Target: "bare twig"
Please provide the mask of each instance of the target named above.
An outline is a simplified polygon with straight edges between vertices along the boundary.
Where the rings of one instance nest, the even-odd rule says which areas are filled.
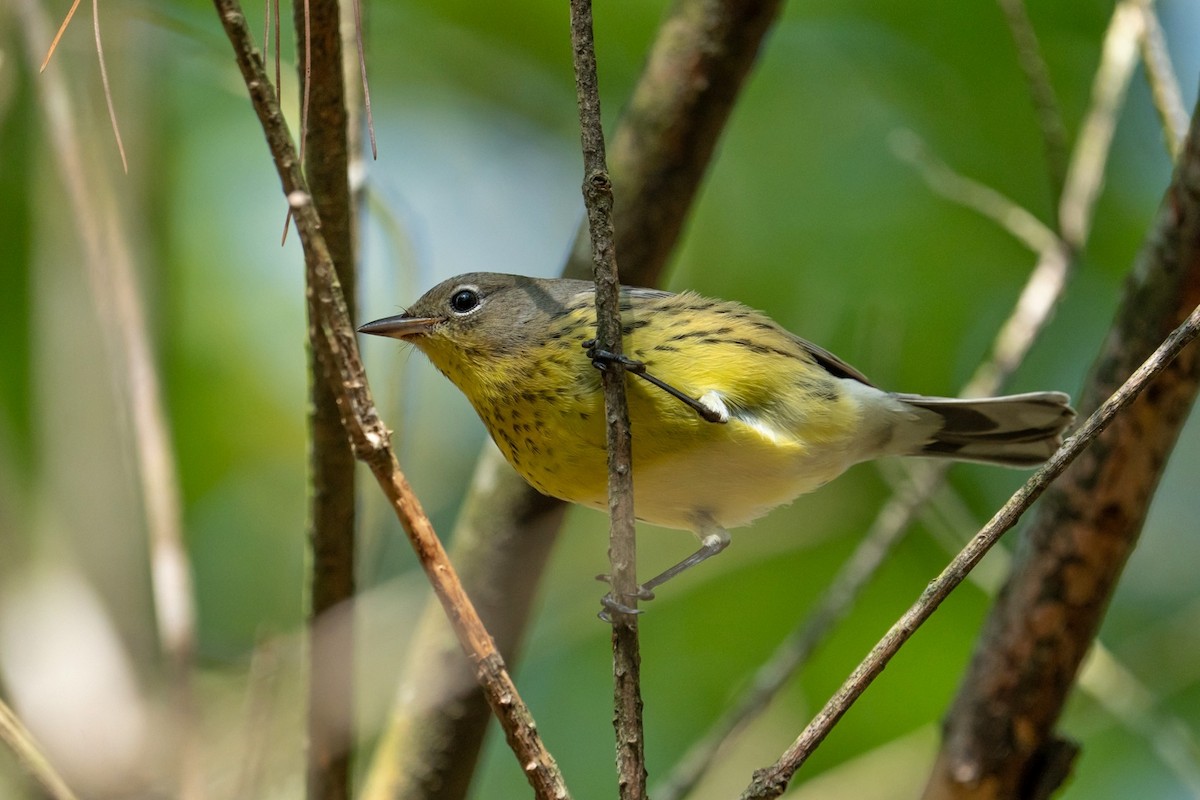
[[[1182,718],[1157,708],[1155,694],[1102,642],[1097,638],[1080,668],[1078,687],[1125,729],[1145,740],[1166,767],[1196,796],[1200,796],[1200,748]],[[951,556],[962,546],[961,531],[975,528],[974,515],[963,498],[950,486],[944,486],[941,491],[922,512],[922,520]],[[969,581],[990,598],[996,597],[1014,561],[1012,554],[1001,548],[994,548],[987,558],[989,569],[976,568],[969,576]],[[882,470],[897,491],[906,491],[908,484],[899,471]]]
[[[294,14],[300,16],[298,27],[303,45],[303,62],[301,66],[301,72],[303,83],[301,108],[299,157],[302,163],[306,160],[309,127],[311,95],[309,89],[311,85],[312,56],[311,47],[312,42],[311,33],[312,16],[310,6],[311,0],[302,0],[302,3],[294,7]]]
[[[364,42],[364,26],[361,5],[361,0],[352,0],[354,23],[355,40],[362,91],[362,107],[366,120],[366,128],[368,133],[373,159],[378,159],[378,151],[373,120]]]
[[[677,241],[693,199],[743,83],[780,8],[780,0],[680,0],[673,4],[661,25],[634,94],[609,143],[608,158],[619,203],[613,210],[623,282],[636,285],[655,285]],[[456,656],[436,604],[430,603],[422,614],[396,707],[374,755],[363,795],[365,800],[390,800],[394,797],[457,800],[465,796],[484,733],[487,710],[462,659]],[[452,537],[453,556],[502,653],[513,658],[526,626],[533,597],[564,512],[563,504],[539,494],[514,473],[494,446],[487,445],[482,452],[462,515]],[[587,227],[583,225],[563,274],[574,278],[590,276],[592,257]],[[428,699],[431,678],[439,688],[436,705],[415,698]]]
[[[282,90],[281,25],[280,0],[265,0],[273,6],[274,32],[274,43],[273,58],[276,94],[280,94]],[[267,52],[264,48],[264,57]]]
[[[43,753],[30,732],[7,704],[0,698],[0,739],[7,743],[21,764],[37,781],[52,800],[78,800],[76,796],[63,780]]]
[[[1188,126],[1189,119],[1166,45],[1165,38],[1155,10],[1151,3],[1144,3],[1140,9],[1143,23],[1143,35],[1141,39],[1141,56],[1146,69],[1146,75],[1162,125],[1168,150],[1173,159],[1179,152]]]
[[[813,655],[838,622],[845,617],[860,593],[907,531],[924,504],[942,483],[943,470],[931,468],[911,473],[911,478],[879,512],[863,540],[843,565],[802,623],[781,642],[766,662],[757,669],[748,687],[688,750],[652,794],[659,800],[679,800],[689,794],[715,762],[718,752],[754,718],[764,711],[769,703],[788,681]]]
[[[307,269],[314,273],[311,282],[317,313],[311,322],[320,330],[315,338],[324,368],[339,376],[332,384],[337,391],[342,420],[356,456],[367,464],[392,505],[464,649],[476,667],[477,677],[537,798],[564,800],[569,796],[558,767],[542,743],[531,716],[435,534],[419,502],[397,464],[386,427],[378,417],[346,311],[341,289],[297,160],[295,148],[237,0],[214,0],[214,4],[234,50],[235,56],[266,137],[305,250]]]
[[[93,14],[93,32],[103,89],[111,125],[124,172],[128,174],[128,165],[116,115],[104,57],[99,24],[98,0],[93,0],[92,8]],[[74,0],[53,38],[39,67],[39,71],[45,70],[59,43],[80,4],[81,0]]]
[[[48,48],[45,56],[39,67],[39,71],[45,70],[58,45],[61,38],[65,32],[80,4],[81,0],[74,0],[71,6],[57,31],[54,36]]]
[[[1087,446],[1106,428],[1116,415],[1130,405],[1154,378],[1167,368],[1179,353],[1200,334],[1200,310],[1199,306],[1079,429],[1010,499],[973,538],[890,629],[778,761],[770,767],[756,772],[753,780],[741,796],[743,800],[779,797],[791,778],[850,707],[880,673],[899,649],[952,591],[965,580],[970,571],[1024,512]]]
[[[1086,651],[1092,642],[1127,559],[1136,543],[1151,499],[1200,383],[1200,356],[1194,348],[1184,353],[1052,488],[1026,532],[1011,576],[986,622],[967,674],[946,720],[944,740],[925,797],[990,798],[1017,794],[1048,797],[1065,775],[1045,765],[1062,764],[1072,747],[1053,731]],[[1088,378],[1080,404],[1085,409],[1099,406],[1129,369],[1200,302],[1200,259],[1195,244],[1200,233],[1199,132],[1194,122],[1150,234],[1129,276],[1115,321]]]
[[[1030,21],[1024,0],[998,0],[1015,43],[1018,63],[1025,74],[1042,136],[1047,171],[1050,181],[1052,204],[1056,209],[1059,205],[1066,177],[1068,148],[1066,131],[1061,112],[1035,30]]]
[[[1057,247],[1059,243],[1058,235],[1034,214],[991,187],[958,173],[928,149],[924,141],[913,130],[901,129],[890,134],[889,143],[894,154],[914,168],[931,191],[957,204],[970,209],[995,222],[1032,251],[1038,253]]]
[[[620,284],[618,275],[612,214],[613,194],[607,167],[601,117],[592,24],[591,0],[571,0],[571,37],[580,121],[584,171],[583,192],[588,219],[596,288],[597,346],[616,355],[623,353],[619,302]],[[637,587],[630,427],[623,366],[617,361],[601,373],[607,424],[608,488],[611,523],[609,551],[612,596],[627,606],[636,609]],[[646,777],[640,684],[640,654],[636,615],[611,609],[614,672],[614,719],[619,795],[623,800],[640,800],[645,797]]]
[[[128,164],[115,110],[111,88],[109,81],[100,32],[99,13],[99,0],[93,0],[93,31],[101,79],[107,108],[111,126],[122,163],[123,171],[128,174]]]

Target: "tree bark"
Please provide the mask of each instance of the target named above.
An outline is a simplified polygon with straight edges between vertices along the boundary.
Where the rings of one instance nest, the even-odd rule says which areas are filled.
[[[1200,350],[1193,345],[1180,355],[1044,495],[1037,514],[1022,539],[1010,577],[988,619],[968,671],[945,722],[944,741],[924,796],[928,800],[1048,797],[1067,776],[1076,748],[1054,731],[1082,660],[1095,636],[1125,562],[1135,546],[1164,467],[1195,398],[1200,374]],[[1200,144],[1194,122],[1156,221],[1130,275],[1120,309],[1087,382],[1079,407],[1083,415],[1091,413],[1200,302]]]

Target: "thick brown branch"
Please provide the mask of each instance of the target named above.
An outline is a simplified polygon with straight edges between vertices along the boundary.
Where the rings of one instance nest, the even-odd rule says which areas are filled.
[[[323,368],[336,376],[337,406],[355,455],[368,465],[394,509],[464,649],[475,666],[477,677],[537,798],[563,800],[569,796],[557,765],[544,747],[529,712],[503,666],[503,662],[459,580],[418,501],[399,468],[390,444],[390,434],[376,413],[331,257],[320,229],[320,222],[299,169],[295,148],[237,0],[214,0],[269,146],[303,244],[310,277],[308,292],[317,312],[312,319],[320,334],[314,337]]]
[[[309,425],[311,438],[309,538],[311,550],[308,699],[307,796],[312,800],[343,800],[349,796],[350,732],[353,728],[354,616],[351,612],[328,617],[327,612],[352,599],[355,592],[355,463],[340,418],[332,376],[319,366],[320,343],[311,341],[309,351],[309,369],[312,376]],[[356,278],[355,215],[348,186],[349,154],[338,0],[312,0],[294,6],[297,37],[309,36],[305,51],[312,60],[300,70],[301,89],[310,104],[304,171],[349,313],[353,319]],[[316,287],[309,286],[309,334],[318,336]]]
[[[1028,532],[1011,576],[987,622],[980,643],[946,723],[945,741],[926,793],[926,798],[981,798],[1042,797],[1060,783],[1064,774],[1045,769],[1063,749],[1053,731],[1082,659],[1094,637],[1126,560],[1136,543],[1150,501],[1180,429],[1195,398],[1200,374],[1200,355],[1194,347],[1180,356],[1049,492]],[[1120,311],[1089,379],[1081,403],[1085,410],[1096,406],[1163,335],[1200,302],[1200,149],[1194,124],[1152,232],[1132,273]]]

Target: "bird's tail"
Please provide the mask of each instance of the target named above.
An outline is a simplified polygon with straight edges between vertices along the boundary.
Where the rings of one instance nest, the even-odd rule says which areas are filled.
[[[1002,397],[958,399],[899,394],[895,398],[920,411],[930,412],[940,418],[941,426],[931,437],[911,450],[911,455],[938,457],[1018,467],[1030,467],[1040,465],[1061,445],[1063,432],[1076,417],[1067,395],[1059,392],[1037,392]]]

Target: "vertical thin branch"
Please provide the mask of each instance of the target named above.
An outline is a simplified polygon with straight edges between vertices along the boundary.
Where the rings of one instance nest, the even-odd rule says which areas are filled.
[[[606,148],[615,190],[622,200],[613,212],[624,283],[655,286],[675,245],[732,109],[780,8],[780,0],[676,0],[663,19],[634,92]],[[363,799],[386,800],[399,797],[427,800],[460,800],[465,797],[482,742],[488,714],[483,695],[477,691],[468,664],[457,655],[437,604],[431,601],[422,613],[393,711],[368,768]],[[452,555],[502,654],[515,658],[544,565],[556,540],[564,504],[540,494],[513,472],[495,447],[483,449],[463,510],[451,538]],[[592,260],[588,229],[583,224],[563,276],[589,276]],[[435,704],[419,701],[432,680],[436,680],[441,700]]]
[[[343,428],[330,375],[319,365],[317,341],[310,341],[310,505],[311,585],[309,635],[307,786],[309,800],[345,800],[350,794],[350,749],[354,720],[354,612],[349,604],[355,594],[355,462]],[[351,317],[355,316],[356,274],[356,215],[349,187],[350,154],[345,91],[345,71],[341,35],[341,13],[338,0],[307,0],[295,6],[295,35],[304,42],[304,64],[300,74],[304,111],[301,156],[312,199]],[[310,338],[319,337],[315,294],[319,287],[307,285]]]
[[[102,84],[111,126],[120,157],[124,173],[128,173],[128,164],[116,114],[103,51],[99,20],[99,0],[93,0],[93,32]]]
[[[1046,166],[1051,190],[1052,207],[1059,207],[1067,172],[1067,134],[1057,99],[1035,30],[1032,26],[1024,0],[998,0],[1015,43],[1018,63],[1025,75],[1042,135]]]
[[[366,60],[365,44],[366,38],[361,4],[361,0],[352,0],[354,43],[358,59],[359,74],[361,93],[361,104],[356,103],[355,108],[361,110],[355,114],[356,118],[365,114],[365,126],[368,133],[373,160],[378,158],[378,150],[374,126]],[[357,142],[358,137],[354,136],[351,141]],[[356,143],[356,151],[360,149]],[[351,85],[348,79],[347,86]],[[361,124],[355,127],[362,128]]]
[[[597,314],[597,346],[619,356],[622,350],[618,276],[612,216],[613,200],[612,186],[607,170],[596,68],[590,0],[571,0],[571,36],[580,119],[584,172],[583,190],[592,245]],[[601,374],[606,412],[611,527],[609,552],[613,595],[623,603],[636,607],[636,548],[633,507],[631,438],[623,367],[615,363]],[[640,687],[640,658],[637,621],[634,615],[613,612],[614,693],[619,797],[634,800],[645,797],[646,780]]]
[[[320,334],[313,338],[323,368],[337,377],[329,382],[336,392],[342,423],[356,456],[367,464],[393,508],[463,648],[476,669],[476,675],[520,765],[538,800],[567,800],[570,796],[556,763],[543,744],[534,721],[458,577],[419,502],[402,473],[390,445],[390,433],[378,417],[349,320],[341,287],[298,161],[296,150],[238,0],[213,0],[265,135],[303,246],[316,313],[311,322]]]

